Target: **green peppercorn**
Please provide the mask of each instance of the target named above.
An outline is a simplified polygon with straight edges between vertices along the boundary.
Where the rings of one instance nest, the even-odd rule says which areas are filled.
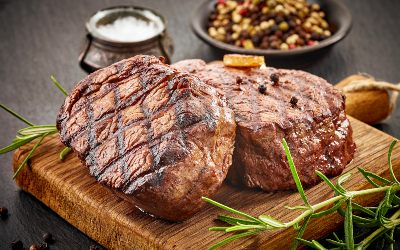
[[[289,24],[286,22],[284,21],[279,24],[279,29],[282,31],[287,31],[289,28]]]

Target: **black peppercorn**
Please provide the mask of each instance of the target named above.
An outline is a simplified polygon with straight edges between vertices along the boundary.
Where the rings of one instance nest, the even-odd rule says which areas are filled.
[[[12,242],[11,245],[11,249],[14,250],[23,250],[23,244],[20,240],[16,240]]]
[[[46,233],[44,234],[43,234],[42,238],[44,242],[48,243],[52,243],[54,241],[53,237],[51,233]]]
[[[265,94],[266,92],[266,86],[264,84],[260,84],[258,87],[258,91],[262,94]]]
[[[239,76],[236,77],[236,82],[237,84],[241,84],[243,81],[243,79]]]
[[[252,40],[253,44],[259,45],[261,43],[261,39],[260,36],[256,35],[252,37]]]
[[[48,250],[49,248],[48,244],[45,242],[41,243],[38,247],[38,250]]]
[[[273,85],[277,85],[279,82],[279,75],[275,73],[274,73],[270,75],[270,80],[272,81]]]
[[[272,25],[270,29],[271,29],[272,32],[276,32],[279,28],[275,23],[274,25]]]
[[[320,35],[318,33],[314,32],[311,34],[311,39],[314,40],[320,40]]]
[[[89,248],[89,250],[100,250],[99,246],[95,245],[91,245]]]
[[[292,96],[290,100],[290,103],[292,106],[293,107],[297,106],[298,100],[295,96]]]
[[[8,214],[8,209],[4,207],[0,207],[0,217],[3,219],[7,218]]]

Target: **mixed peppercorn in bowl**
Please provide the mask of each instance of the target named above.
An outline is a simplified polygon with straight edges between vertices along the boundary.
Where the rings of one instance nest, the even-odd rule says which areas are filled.
[[[318,1],[296,0],[216,0],[204,2],[195,12],[192,18],[192,27],[196,35],[209,44],[222,50],[239,53],[282,56],[306,53],[326,47],[339,41],[347,34],[351,26],[351,15],[347,8],[339,1],[332,0]]]

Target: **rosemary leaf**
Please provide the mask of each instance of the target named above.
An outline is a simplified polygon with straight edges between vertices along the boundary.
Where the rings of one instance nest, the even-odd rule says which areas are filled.
[[[27,162],[32,156],[33,154],[36,150],[43,140],[47,135],[48,134],[44,134],[40,139],[34,146],[29,153],[22,163],[21,163],[16,171],[13,176],[13,179],[15,179],[22,169]]]
[[[229,216],[224,215],[220,215],[216,218],[219,220],[227,223],[233,225],[243,224],[252,225],[256,225],[260,223],[248,220],[237,218]]]
[[[384,236],[388,242],[392,244],[396,242],[395,241],[393,238],[394,228],[392,228],[392,229],[385,233]]]
[[[68,147],[64,147],[64,149],[60,152],[59,157],[61,161],[64,161],[65,157],[70,153],[72,149]]]
[[[68,96],[68,93],[61,85],[53,75],[50,76],[50,77],[52,81],[61,92],[66,96]]]
[[[40,137],[40,133],[39,135],[32,135],[25,137],[23,138],[25,139],[19,139],[14,141],[9,145],[1,149],[0,150],[0,154],[3,154],[14,150],[17,149],[22,146],[36,138]]]
[[[392,153],[394,148],[397,143],[397,140],[393,140],[391,144],[390,145],[388,153],[388,163],[390,171],[390,174],[394,182],[396,182],[398,184],[400,184],[400,183],[397,179],[394,173],[392,163]]]
[[[282,142],[283,146],[285,151],[289,166],[295,183],[298,191],[305,204],[309,207],[311,206],[308,200],[303,188],[299,177],[292,157],[287,143],[285,139],[283,137]]]
[[[25,135],[40,134],[49,133],[53,133],[58,131],[55,125],[34,125],[36,126],[32,126],[21,129],[18,132],[19,134],[24,136]]]
[[[316,173],[331,189],[337,193],[342,195],[345,196],[345,193],[341,190],[336,187],[329,179],[328,177],[327,177],[321,172],[317,170]]]
[[[345,247],[346,245],[345,243],[338,241],[330,239],[326,239],[327,242],[334,245],[341,247]]]
[[[340,176],[339,177],[337,181],[336,188],[340,190],[340,192],[345,193],[346,193],[346,191],[344,187],[341,185],[350,178],[352,174],[350,172],[345,174],[344,174]]]
[[[4,105],[0,103],[0,107],[18,119],[23,122],[30,126],[31,126],[35,125],[29,121],[25,118],[20,115],[16,112]]]
[[[340,239],[334,231],[333,234],[333,235],[337,241],[343,243],[342,239],[341,241]]]
[[[260,215],[258,218],[262,221],[268,225],[272,226],[270,227],[279,228],[284,228],[285,226],[285,224],[281,222],[270,216],[266,215]]]
[[[306,210],[310,208],[302,205],[298,205],[300,206],[292,206],[294,207],[288,206],[286,206],[284,207],[290,210]]]
[[[209,231],[224,231],[230,227],[211,227],[210,226]]]
[[[323,246],[317,241],[316,240],[312,240],[312,243],[315,245],[313,246],[317,248],[315,249],[324,250],[329,250],[327,249]]]
[[[314,240],[310,241],[299,238],[295,239],[299,241],[303,244],[309,247],[311,247],[318,250],[328,250],[324,247],[318,242]]]
[[[224,231],[226,232],[243,231],[247,230],[245,231],[247,231],[255,229],[262,229],[266,228],[262,225],[236,225],[238,226],[233,226],[229,227]]]
[[[250,236],[259,233],[258,231],[248,231],[250,232],[245,232],[233,235],[215,244],[209,248],[208,249],[208,250],[212,250],[224,245],[225,245],[237,239]]]
[[[354,202],[352,203],[353,209],[354,210],[355,210],[363,212],[365,214],[369,215],[373,217],[375,216],[375,213],[371,210],[368,208],[362,206]]]
[[[252,216],[234,209],[220,203],[211,199],[206,197],[202,197],[202,200],[213,205],[225,210],[232,213],[237,214],[254,221],[259,222],[260,222],[260,220]]]
[[[360,167],[358,167],[358,169],[363,176],[374,186],[377,187],[382,186],[377,184],[369,178],[371,178],[371,177],[376,180],[377,180],[383,184],[386,185],[391,185],[392,183],[392,182],[383,177],[377,175],[364,169]]]

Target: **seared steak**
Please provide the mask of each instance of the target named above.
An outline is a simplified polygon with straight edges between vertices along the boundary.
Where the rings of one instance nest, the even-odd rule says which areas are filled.
[[[234,183],[241,183],[249,187],[257,187],[267,191],[294,189],[295,187],[282,145],[282,138],[286,139],[291,150],[301,181],[306,185],[313,185],[321,180],[314,174],[317,169],[329,176],[334,176],[340,174],[348,162],[352,160],[356,148],[352,138],[352,129],[344,111],[344,96],[323,79],[302,71],[277,69],[273,68],[257,69],[238,69],[226,67],[221,63],[207,64],[200,60],[186,60],[177,63],[173,67],[195,74],[206,83],[217,88],[221,93],[225,94],[230,106],[234,111],[237,125],[237,132],[233,164],[227,177]]]
[[[198,211],[204,205],[201,196],[212,196],[218,189],[225,178],[231,164],[235,134],[235,124],[232,110],[228,108],[215,89],[203,83],[195,76],[177,71],[153,56],[135,56],[95,72],[79,82],[66,99],[57,118],[57,124],[62,142],[73,149],[95,178],[100,182],[128,194],[132,194],[140,208],[159,217],[175,221],[184,220]]]

